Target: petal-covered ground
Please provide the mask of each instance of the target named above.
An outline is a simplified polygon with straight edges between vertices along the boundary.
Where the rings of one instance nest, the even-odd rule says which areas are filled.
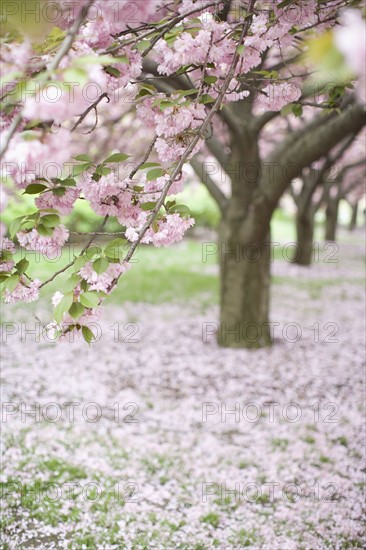
[[[363,250],[356,245],[342,245],[338,263],[317,263],[307,269],[276,261],[273,266],[272,318],[276,344],[260,351],[219,349],[212,334],[219,315],[217,306],[206,308],[201,303],[131,304],[108,306],[98,332],[101,340],[89,348],[83,341],[53,344],[26,332],[36,326],[25,309],[13,308],[5,317],[17,323],[3,327],[3,389],[2,430],[3,436],[2,519],[3,549],[186,549],[341,550],[363,548],[363,530],[365,474],[364,459],[364,328]],[[213,266],[205,266],[201,270],[213,270]]]

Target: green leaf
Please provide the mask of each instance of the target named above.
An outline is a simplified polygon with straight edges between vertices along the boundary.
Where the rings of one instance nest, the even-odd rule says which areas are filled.
[[[159,103],[159,108],[163,111],[168,108],[177,106],[176,105],[176,103],[171,101],[165,100],[164,100]]]
[[[207,94],[203,94],[200,98],[199,102],[203,104],[213,103],[216,100],[213,97]]]
[[[13,255],[10,251],[3,249],[1,250],[0,251],[0,256],[1,260],[6,262],[12,260],[13,256]]]
[[[66,192],[66,188],[64,187],[58,187],[54,189],[53,190],[53,194],[57,196],[64,196]]]
[[[80,155],[73,157],[76,160],[84,162],[92,162],[92,160],[88,155],[84,154],[80,154]]]
[[[79,283],[80,279],[78,275],[73,275],[69,278],[68,278],[62,286],[62,289],[65,294],[74,290],[74,289],[77,285]]]
[[[53,234],[54,228],[47,227],[44,225],[43,224],[39,224],[37,227],[37,232],[42,236],[52,236]]]
[[[18,273],[21,274],[25,273],[29,266],[29,261],[25,259],[21,259],[15,266],[15,267]]]
[[[277,8],[281,9],[286,7],[290,5],[295,3],[297,1],[295,0],[284,0],[278,4]]]
[[[155,202],[147,202],[140,205],[141,209],[141,210],[145,211],[149,211],[154,209],[155,208],[157,203]]]
[[[151,44],[149,40],[142,40],[136,44],[136,47],[138,51],[142,51],[148,48]]]
[[[85,341],[89,344],[94,340],[95,340],[95,337],[93,333],[88,327],[84,326],[82,328],[82,334],[83,336]]]
[[[240,44],[237,48],[237,50],[236,50],[239,55],[242,55],[244,53],[245,47],[243,44],[241,46]]]
[[[100,166],[96,168],[95,175],[100,176],[105,176],[109,175],[112,171],[112,169],[104,166]]]
[[[126,246],[126,242],[124,239],[120,238],[116,238],[108,243],[104,250],[104,253],[107,258],[115,260],[119,260],[123,258],[124,252],[124,250]]]
[[[9,272],[0,272],[0,284],[4,283],[9,277],[10,276]]]
[[[105,160],[103,164],[112,163],[118,163],[123,162],[131,156],[126,154],[120,153],[116,153],[114,154],[113,154]]]
[[[42,216],[41,219],[42,224],[50,228],[54,228],[59,225],[60,221],[60,219],[58,215],[54,214],[47,214],[49,215]]]
[[[19,230],[23,221],[26,219],[24,218],[26,217],[22,216],[15,219],[10,223],[9,228],[9,232],[11,237],[14,237]]]
[[[285,105],[280,111],[282,116],[286,116],[292,113],[293,111],[294,104],[292,103]]]
[[[89,170],[93,165],[93,163],[89,162],[91,163],[77,165],[72,167],[72,175],[75,177],[80,175]]]
[[[88,290],[88,284],[86,280],[82,279],[80,285],[82,291],[85,292]]]
[[[121,56],[114,58],[114,60],[117,63],[128,64],[130,63],[130,59],[126,56]]]
[[[293,114],[297,117],[300,117],[303,113],[303,109],[302,105],[298,104],[294,104],[292,110]]]
[[[173,213],[177,213],[182,217],[186,218],[190,217],[190,209],[185,205],[174,205],[169,209],[169,213],[171,214]]]
[[[62,184],[67,187],[72,187],[76,186],[76,181],[72,178],[68,178],[64,180],[63,179]]]
[[[71,292],[63,296],[63,297],[59,303],[55,308],[54,313],[54,317],[55,321],[59,324],[62,323],[64,316],[66,313],[70,308],[73,302],[73,293]]]
[[[142,98],[148,95],[152,95],[154,94],[150,91],[144,88],[140,90],[136,97],[138,99]]]
[[[92,308],[90,309],[96,308],[99,304],[99,299],[97,295],[95,293],[91,292],[84,292],[84,293],[80,295],[80,300],[81,304],[88,308]]]
[[[174,206],[176,205],[176,200],[171,200],[173,201],[168,201],[165,205],[168,210]]]
[[[24,194],[30,194],[28,195],[38,194],[47,189],[47,186],[37,183],[32,184],[28,185],[24,192]]]
[[[93,262],[93,269],[97,274],[101,274],[108,270],[109,264],[108,260],[105,258],[99,258]]]
[[[77,320],[78,319],[84,314],[85,310],[85,308],[81,303],[77,302],[73,302],[69,310],[69,313],[73,319]]]
[[[95,246],[91,247],[90,247],[85,251],[84,256],[86,258],[90,261],[95,257],[93,256],[99,255],[103,252],[102,251],[101,247]]]
[[[116,68],[109,65],[110,66],[105,67],[105,71],[110,75],[116,78],[118,78],[121,76],[121,72]]]
[[[195,88],[187,90],[186,90],[179,92],[179,95],[180,97],[184,97],[192,95],[197,94],[198,90]]]
[[[142,164],[139,169],[141,170],[153,167],[160,167],[160,163],[148,162],[143,164]]]
[[[216,83],[218,79],[216,76],[207,76],[204,78],[204,82],[210,85]]]
[[[151,181],[163,176],[166,173],[164,169],[160,168],[156,168],[151,170],[147,173],[147,181]]]
[[[84,68],[80,67],[71,67],[63,71],[63,83],[76,83],[80,85],[81,86],[87,84],[88,80],[88,74],[86,70]],[[66,85],[65,88],[67,89]]]
[[[15,274],[7,278],[5,286],[6,289],[11,293],[15,288],[19,282],[20,279],[18,274]]]
[[[75,272],[77,272],[88,263],[89,259],[83,256],[80,256],[76,258],[74,262],[74,268]]]

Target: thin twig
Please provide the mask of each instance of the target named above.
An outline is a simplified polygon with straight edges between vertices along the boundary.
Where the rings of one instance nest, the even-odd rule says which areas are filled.
[[[146,163],[152,151],[157,139],[157,135],[152,141],[148,148],[146,153],[144,157],[140,163],[133,169],[129,176],[129,179],[132,180],[132,179],[142,165]]]
[[[83,255],[88,248],[90,247],[94,240],[96,235],[101,231],[107,222],[109,217],[110,216],[106,215],[101,225],[98,229],[97,231],[92,233],[90,238],[79,254],[79,257]],[[75,260],[76,258],[74,260],[70,262],[63,268],[56,272],[47,280],[41,284],[39,288],[42,288],[54,280],[57,276],[61,274],[74,265]]]
[[[107,103],[110,103],[110,99],[107,93],[105,92],[92,104],[80,115],[79,119],[72,128],[70,132],[74,132],[79,125],[80,125],[90,112],[94,109],[96,110],[96,108],[101,101],[105,98],[107,99]],[[91,133],[92,129],[90,132]]]

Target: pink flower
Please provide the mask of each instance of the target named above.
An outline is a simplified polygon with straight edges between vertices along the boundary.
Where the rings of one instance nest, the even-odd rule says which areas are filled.
[[[127,63],[113,63],[113,67],[119,71],[120,75],[118,76],[107,75],[108,83],[107,87],[109,92],[127,86],[130,82],[140,78],[142,71],[142,55],[137,51],[126,47],[118,55],[127,57],[128,61]]]
[[[5,290],[5,295],[4,299],[5,303],[15,303],[21,301],[28,303],[36,301],[39,299],[39,288],[41,284],[41,281],[35,280],[29,283],[26,280],[24,276],[20,276],[20,281],[17,285],[12,292]]]
[[[64,296],[61,292],[57,291],[53,296],[52,299],[52,303],[55,308],[61,301]]]
[[[14,139],[11,146],[6,153],[5,160],[1,165],[2,174],[11,176],[19,188],[24,188],[35,180],[37,176],[48,179],[61,176],[63,165],[71,157],[69,149],[71,142],[71,137],[70,132],[65,129],[59,129],[57,133],[49,133],[44,137],[39,133],[35,132],[31,134],[18,134]]]
[[[65,193],[61,196],[54,194],[52,189],[41,194],[35,201],[36,206],[40,209],[48,209],[50,208],[58,210],[62,215],[66,215],[70,213],[76,200],[79,198],[80,190],[74,187],[67,187]]]
[[[93,180],[91,176],[87,176],[85,180],[81,185],[85,197],[90,203],[92,208],[97,214],[102,215],[118,216],[122,211],[125,206],[131,206],[132,194],[124,192],[128,184],[122,181],[118,181],[112,172],[111,174],[104,176],[98,181]]]
[[[16,253],[15,252],[15,247],[14,243],[7,238],[3,237],[1,243],[0,254],[3,254],[3,251],[9,252],[12,254]],[[13,267],[14,267],[15,263],[12,259],[4,259],[0,258],[0,272],[8,272],[12,271]]]
[[[184,154],[186,147],[183,143],[172,140],[169,143],[165,140],[159,137],[156,141],[155,146],[159,159],[163,163],[169,163],[173,162],[177,160]]]
[[[96,100],[95,93],[95,87],[101,94],[106,91],[107,77],[101,66],[96,63],[85,64],[81,67],[85,74],[85,83],[75,82],[69,79],[67,73],[59,75],[60,80],[56,80],[45,83],[44,86],[39,88],[33,96],[27,96],[24,104],[23,113],[24,117],[32,120],[37,119],[44,121],[54,121],[60,124],[78,115],[80,115]],[[93,56],[97,59],[94,51],[85,43],[77,42],[67,57],[63,59],[60,65],[63,69],[68,69],[72,66],[74,58],[85,56]],[[93,90],[90,90],[88,86],[91,82]]]
[[[279,111],[287,104],[297,101],[301,96],[301,90],[300,86],[292,82],[287,83],[279,84],[271,84],[264,88],[263,92],[268,95],[260,94],[259,93],[258,100],[259,105],[271,111]]]
[[[131,242],[136,242],[138,239],[139,235],[138,231],[134,228],[132,227],[128,227],[125,233],[126,238]]]
[[[39,234],[36,228],[35,228],[28,232],[22,231],[17,233],[17,237],[21,246],[27,250],[37,251],[45,255],[47,258],[52,259],[56,258],[61,254],[61,250],[69,236],[69,231],[65,226],[61,225],[54,229],[52,236],[43,236]]]
[[[154,246],[159,247],[163,246],[166,247],[181,240],[188,229],[194,225],[194,220],[191,218],[184,219],[177,213],[166,215],[163,219],[158,221],[158,230],[155,232],[153,228],[149,229],[141,241],[144,244],[152,243]],[[126,238],[130,239],[133,241],[137,240],[137,228],[126,232]]]
[[[130,264],[111,263],[108,268],[104,273],[99,274],[94,271],[93,266],[91,262],[88,262],[79,272],[80,276],[89,283],[89,289],[108,293],[111,289],[112,282],[125,272],[130,268]]]
[[[148,202],[159,198],[161,192],[164,188],[167,183],[170,179],[170,175],[167,174],[154,181],[147,182],[144,188],[145,192],[150,192],[154,195],[145,197],[146,202]],[[183,176],[176,179],[170,187],[167,195],[177,195],[183,191],[184,183]]]

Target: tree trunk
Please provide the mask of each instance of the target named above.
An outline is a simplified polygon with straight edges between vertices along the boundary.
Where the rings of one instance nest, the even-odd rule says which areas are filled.
[[[349,230],[352,231],[356,228],[357,223],[358,209],[358,201],[357,201],[352,205],[351,206],[352,210],[350,223],[349,224]]]
[[[337,222],[338,218],[339,200],[337,199],[329,199],[326,209],[326,220],[325,241],[335,241],[336,239]]]
[[[270,235],[255,245],[253,240],[246,242],[230,237],[230,235],[239,235],[230,225],[229,220],[223,220],[220,234],[221,303],[221,318],[217,338],[220,345],[225,347],[246,348],[259,348],[271,344],[269,320],[270,270]]]
[[[314,229],[315,213],[313,209],[309,208],[303,211],[299,207],[296,217],[297,247],[292,262],[297,264],[306,266],[311,265],[313,248],[314,234]]]

